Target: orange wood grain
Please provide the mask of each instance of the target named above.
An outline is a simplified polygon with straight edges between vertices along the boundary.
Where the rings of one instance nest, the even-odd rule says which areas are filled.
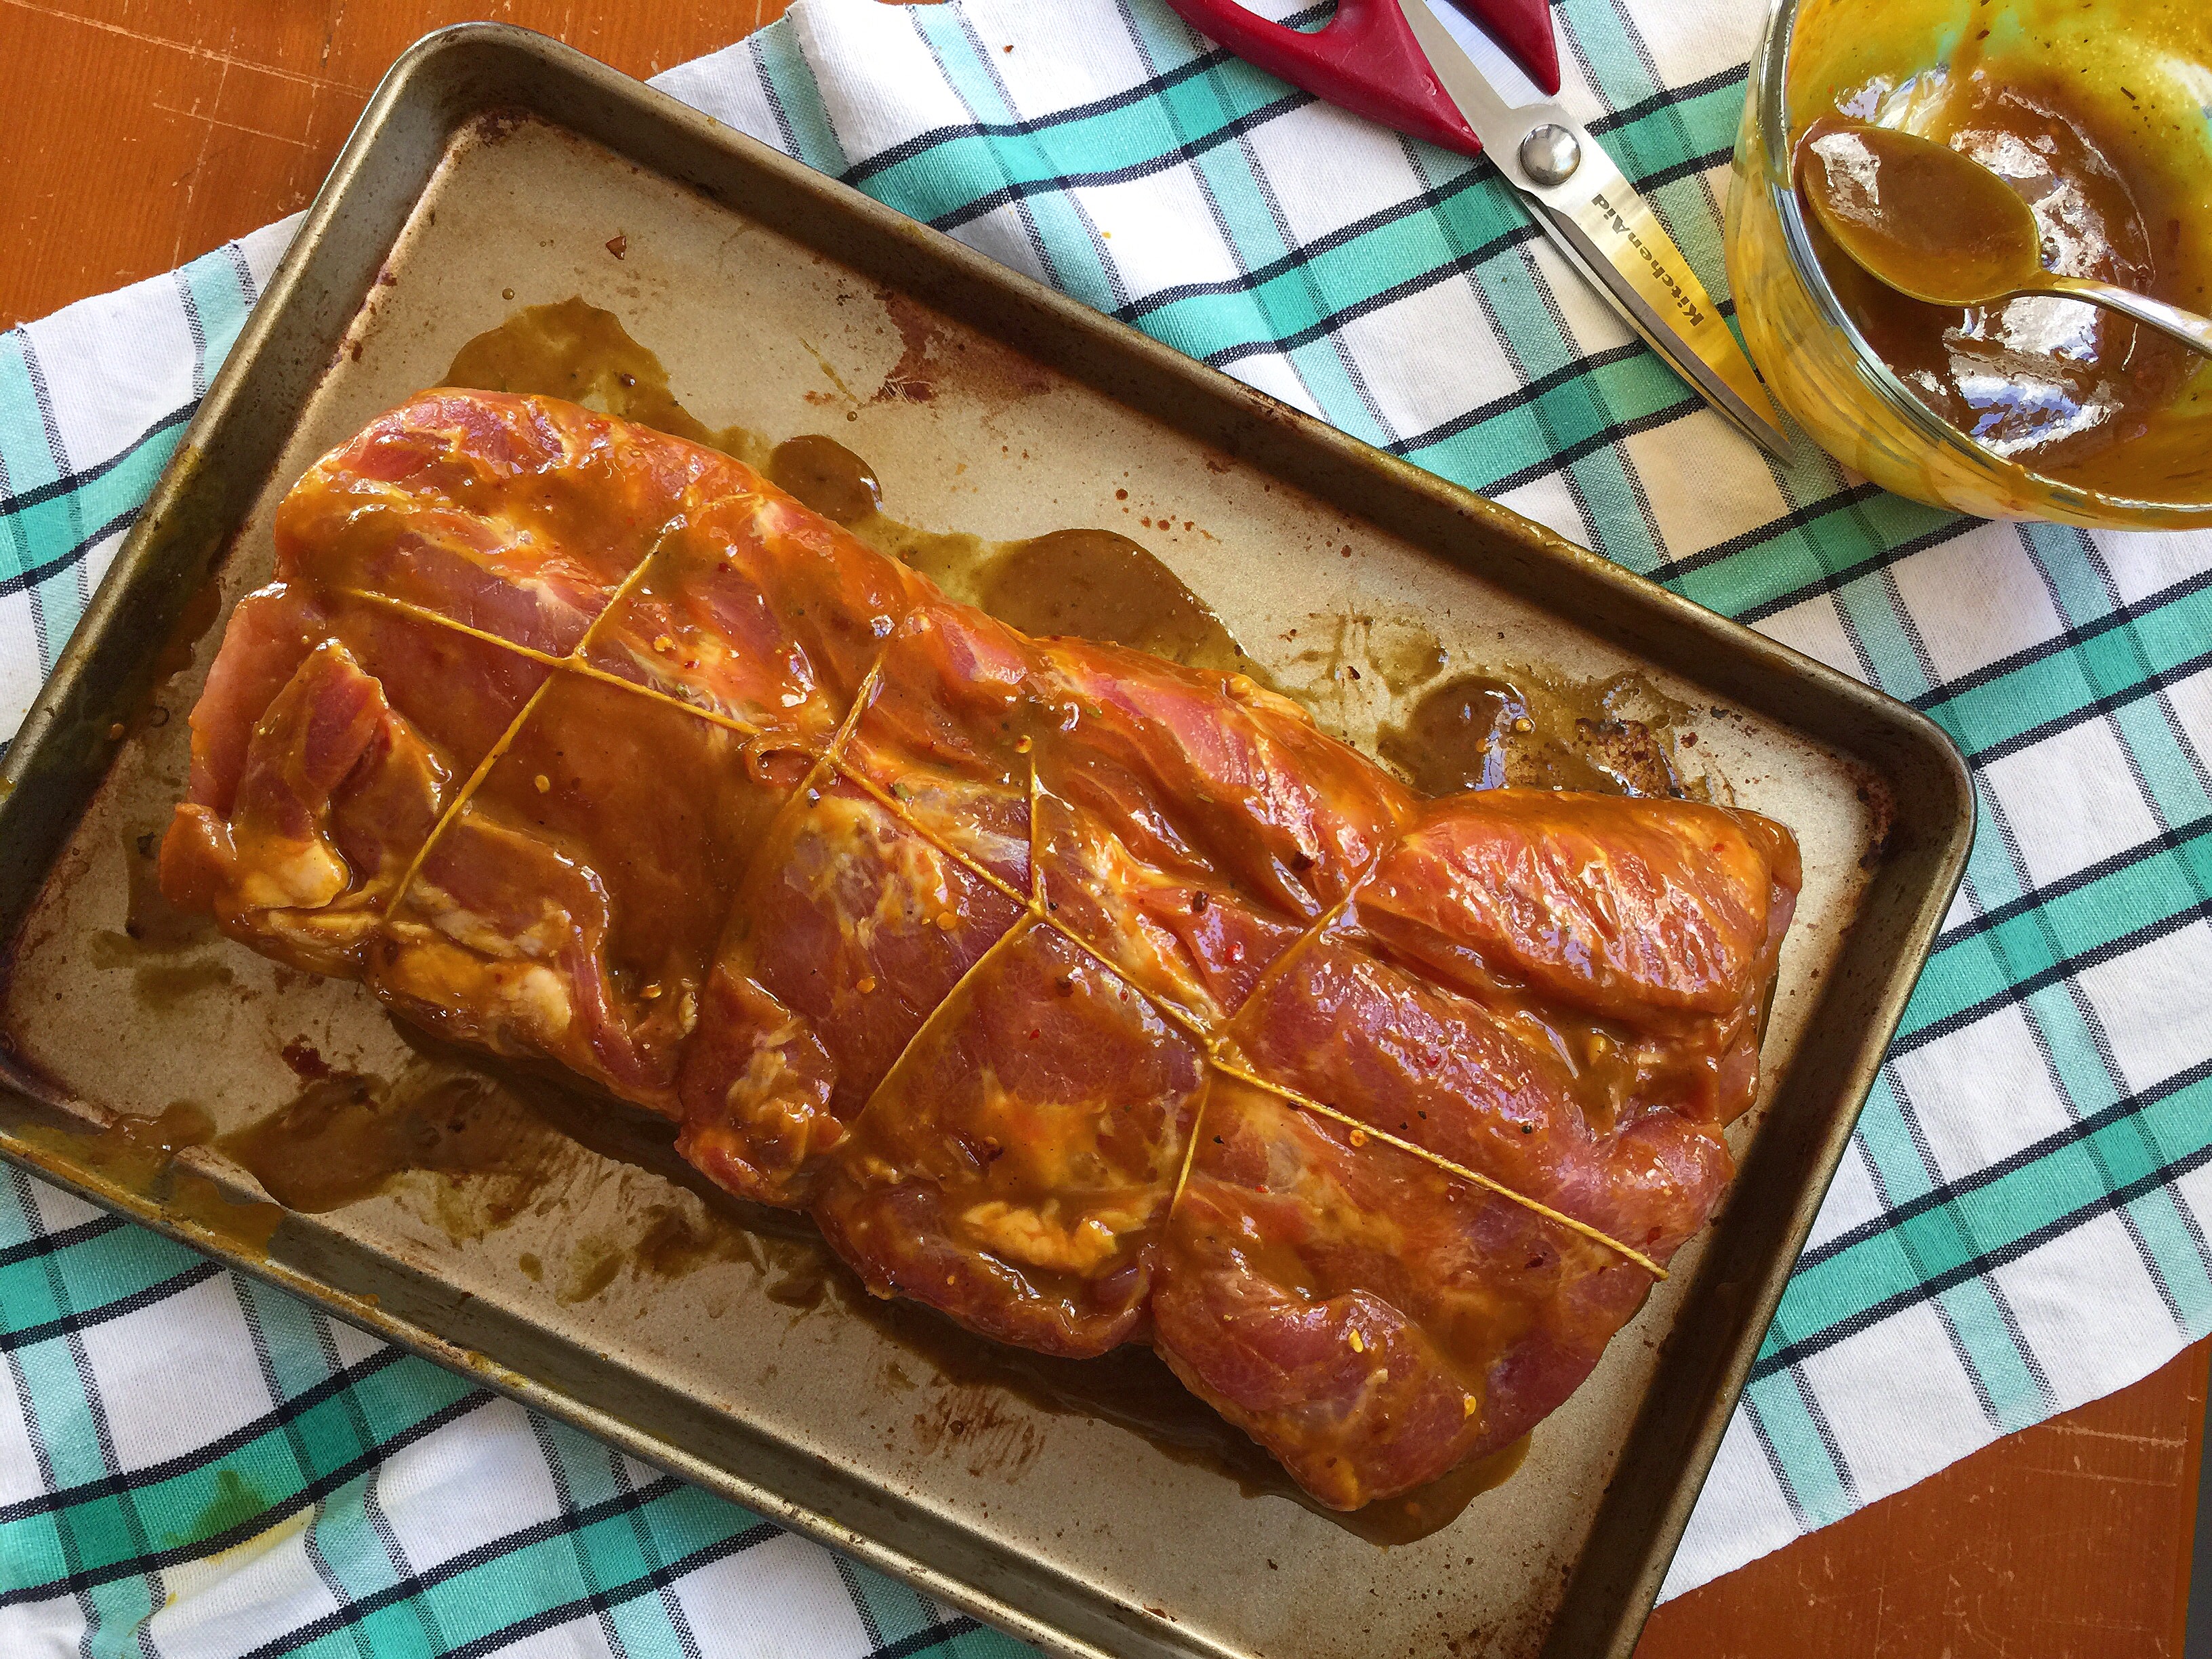
[[[173,265],[307,204],[383,70],[408,43],[440,24],[482,15],[545,31],[632,74],[647,75],[738,38],[781,14],[783,0],[0,0],[0,329]],[[1940,1475],[1659,1610],[1638,1652],[1645,1659],[2179,1659],[2204,1410],[2208,1350],[2201,1346],[2136,1388],[1997,1443]]]
[[[1636,1659],[2181,1659],[2211,1346],[2199,1344],[2136,1386],[2002,1440],[1933,1477],[1657,1610]]]
[[[9,234],[0,259],[0,328],[42,315],[75,299],[162,272],[200,252],[307,204],[383,72],[408,44],[441,25],[477,17],[511,22],[554,35],[629,73],[644,76],[730,42],[781,14],[783,0],[0,0],[0,223]]]

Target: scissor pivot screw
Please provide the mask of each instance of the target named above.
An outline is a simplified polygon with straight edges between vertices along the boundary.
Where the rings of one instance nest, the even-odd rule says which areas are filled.
[[[1534,128],[1522,140],[1518,151],[1519,164],[1528,179],[1538,186],[1549,187],[1562,184],[1574,173],[1580,162],[1580,146],[1574,134],[1565,127],[1548,123]]]

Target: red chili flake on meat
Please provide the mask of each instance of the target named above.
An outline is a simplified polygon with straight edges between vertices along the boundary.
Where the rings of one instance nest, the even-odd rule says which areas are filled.
[[[619,234],[605,244],[608,252],[619,260],[626,258],[627,246],[627,235]]]

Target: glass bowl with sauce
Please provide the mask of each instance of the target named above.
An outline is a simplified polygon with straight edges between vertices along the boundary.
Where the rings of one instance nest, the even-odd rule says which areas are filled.
[[[2047,268],[2118,283],[2197,312],[2212,312],[2212,10],[2208,0],[1778,0],[1754,57],[1727,213],[1727,265],[1747,343],[1776,398],[1833,455],[1886,488],[1920,501],[1987,517],[2045,519],[2094,528],[2168,528],[2212,524],[2212,362],[2109,312],[2063,298],[2022,297],[1964,310],[1926,305],[1886,289],[1850,263],[1814,222],[1796,186],[1799,149],[1814,123],[1843,116],[1946,142],[2007,179],[2036,213]]]

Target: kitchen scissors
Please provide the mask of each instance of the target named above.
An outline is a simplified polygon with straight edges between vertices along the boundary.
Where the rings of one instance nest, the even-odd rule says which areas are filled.
[[[1663,224],[1597,141],[1556,101],[1510,104],[1422,0],[1340,0],[1333,20],[1317,33],[1302,33],[1260,16],[1233,0],[1166,0],[1187,22],[1246,61],[1326,100],[1398,131],[1472,156],[1486,153],[1548,239],[1631,327],[1729,422],[1780,459],[1790,459],[1790,445],[1751,362]],[[1546,0],[1456,0],[1554,100],[1561,83],[1555,41]]]

